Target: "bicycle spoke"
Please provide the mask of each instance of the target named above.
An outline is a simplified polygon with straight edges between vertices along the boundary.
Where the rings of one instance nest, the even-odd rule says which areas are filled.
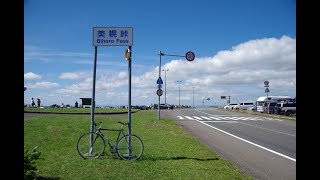
[[[100,157],[103,153],[105,149],[105,144],[104,140],[101,136],[101,135],[94,133],[86,133],[80,137],[77,144],[77,148],[79,155],[85,159],[88,159]],[[93,140],[91,144],[90,145],[90,140],[93,135]]]
[[[141,157],[144,148],[141,139],[134,135],[128,136],[130,135],[125,135],[127,136],[122,137],[117,144],[117,149],[118,155],[121,159],[126,160],[135,160]],[[128,139],[131,138],[130,144],[132,145],[129,148],[129,143]]]

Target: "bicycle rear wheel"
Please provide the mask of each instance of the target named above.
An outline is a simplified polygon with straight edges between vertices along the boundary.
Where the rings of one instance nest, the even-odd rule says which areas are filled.
[[[105,149],[105,143],[104,139],[101,135],[94,132],[90,132],[83,134],[79,139],[77,143],[77,150],[80,156],[84,158],[84,159],[88,159],[97,158],[101,156]],[[92,136],[92,146],[90,146],[90,140]]]
[[[119,157],[124,160],[135,160],[141,157],[142,153],[143,153],[144,147],[143,143],[141,139],[135,135],[126,135],[122,137],[117,144],[117,152]],[[131,140],[130,142],[131,146],[129,148],[129,139]]]

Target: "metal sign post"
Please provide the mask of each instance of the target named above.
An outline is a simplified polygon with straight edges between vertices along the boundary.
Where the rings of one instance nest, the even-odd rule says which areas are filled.
[[[195,55],[192,51],[188,51],[185,55],[179,55],[165,54],[160,51],[159,52],[159,57],[160,55],[159,64],[159,79],[157,80],[161,79],[161,56],[169,56],[184,57],[187,59],[185,60],[192,61],[195,59]],[[159,95],[158,96],[158,120],[160,120],[160,96],[163,94]]]
[[[94,128],[94,120],[95,98],[95,92],[96,74],[97,52],[97,47],[100,46],[129,46],[129,48],[126,53],[126,58],[128,61],[129,80],[128,81],[129,85],[128,110],[128,133],[130,136],[131,132],[131,47],[133,43],[133,31],[132,27],[94,27],[93,30],[93,46],[95,47],[94,64],[93,77],[93,81],[91,111],[91,115],[90,132],[93,132]],[[90,148],[89,153],[91,154],[92,153],[92,149],[93,137],[91,133],[90,138]],[[129,147],[131,142],[130,137],[129,139]],[[131,152],[128,152],[129,156],[131,155]]]
[[[93,86],[92,91],[91,108],[91,119],[90,128],[90,132],[93,132],[94,130],[94,117],[95,101],[95,90],[96,74],[96,70],[97,54],[97,46],[95,46],[94,60],[93,75]],[[93,136],[94,135],[90,134],[90,145],[89,154],[92,154],[92,148]]]
[[[132,63],[131,62],[132,48],[133,47],[129,46],[128,51],[128,72],[129,76],[128,81],[128,133],[129,135],[128,146],[131,147],[131,135],[130,137],[131,133],[131,67]],[[131,156],[131,148],[128,148],[128,152],[130,158]]]
[[[159,57],[160,55],[159,64],[159,77],[157,83],[158,85],[161,79],[161,56],[164,55],[160,52],[162,51],[159,51]],[[158,118],[158,122],[160,119],[160,97],[158,94],[158,117],[157,115]]]
[[[94,117],[95,101],[95,91],[96,75],[96,71],[97,55],[97,46],[95,46],[94,60],[93,75],[93,84],[92,93],[91,106],[92,104],[91,109],[91,121],[90,132],[93,132]]]

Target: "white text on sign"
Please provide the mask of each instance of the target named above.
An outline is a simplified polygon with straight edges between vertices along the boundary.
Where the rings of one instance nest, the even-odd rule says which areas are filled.
[[[94,27],[93,30],[93,45],[96,46],[132,46],[133,42],[133,31],[131,27]]]

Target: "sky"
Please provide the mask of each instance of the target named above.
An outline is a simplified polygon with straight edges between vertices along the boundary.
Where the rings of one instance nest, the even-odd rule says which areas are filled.
[[[45,0],[24,0],[24,86],[28,88],[24,92],[24,104],[30,104],[31,98],[40,99],[43,106],[67,104],[74,106],[76,101],[81,105],[81,98],[91,98],[93,94],[94,60],[93,27],[129,27],[133,29],[132,34],[131,105],[150,105],[158,102],[157,81],[159,77],[160,51],[165,54],[161,58],[161,77],[163,81],[161,103],[201,106],[222,106],[227,104],[227,100],[220,96],[230,96],[231,103],[247,102],[255,102],[259,96],[278,95],[296,96],[296,0],[193,0],[164,0],[160,1],[144,0],[126,0],[116,1],[94,0],[90,1],[80,0]],[[129,46],[97,46],[97,53],[95,97],[96,106],[117,106],[128,105],[129,81],[128,62],[125,58],[125,51]],[[194,61],[187,61],[184,57],[187,51],[192,51],[195,55]],[[265,93],[264,81],[269,81],[269,94]]]

